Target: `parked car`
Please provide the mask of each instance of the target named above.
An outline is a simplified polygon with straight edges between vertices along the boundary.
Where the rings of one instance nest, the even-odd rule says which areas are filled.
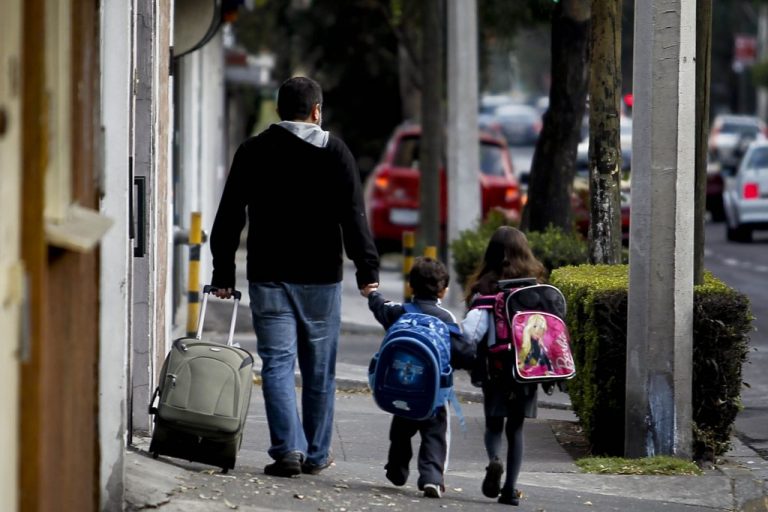
[[[751,143],[738,168],[723,167],[723,205],[725,214],[726,230],[727,239],[733,241],[748,242],[752,240],[753,230],[768,230],[768,141],[762,140]]]
[[[738,166],[749,144],[755,140],[765,140],[768,133],[768,129],[763,121],[754,116],[743,115],[721,114],[714,118],[710,131],[708,146],[706,209],[711,213],[713,221],[723,221],[725,217],[723,202],[724,173],[733,173]]]
[[[382,252],[399,248],[401,244],[403,231],[416,229],[419,223],[419,156],[421,127],[411,124],[398,127],[390,139],[381,161],[366,180],[364,194],[369,222],[377,245]],[[481,196],[481,213],[485,217],[491,209],[500,210],[511,219],[519,218],[521,203],[519,184],[513,172],[513,166],[508,147],[502,138],[481,131],[479,139],[480,145],[480,168],[477,173]],[[440,213],[441,225],[445,229],[447,215],[446,171],[441,167]]]
[[[590,217],[589,166],[589,137],[587,129],[587,135],[577,147],[576,170],[573,189],[574,193],[572,201],[572,207],[577,230],[586,237],[588,233]],[[622,238],[624,244],[628,244],[629,238],[630,204],[629,177],[631,167],[632,145],[632,119],[623,115],[620,119],[620,143],[622,155],[622,178],[620,187],[621,205],[621,216]]]
[[[572,211],[575,224],[577,231],[586,238],[588,235],[590,220],[590,200],[589,179],[588,175],[578,174],[574,180],[573,191],[571,203]],[[630,209],[630,193],[628,180],[621,180],[620,189],[620,200],[622,241],[624,245],[628,245],[629,241]]]
[[[631,167],[632,143],[632,119],[623,115],[620,119],[620,143],[622,155],[622,170],[623,174],[627,174]],[[588,175],[589,165],[589,158],[588,154],[589,146],[589,139],[588,122],[586,135],[577,148],[576,170],[577,174],[584,174]]]
[[[711,159],[720,163],[724,167],[736,167],[739,163],[740,156],[739,149],[745,139],[764,140],[768,134],[768,129],[763,121],[754,116],[742,115],[723,114],[715,117],[711,126],[708,145]]]
[[[483,114],[480,118],[480,124],[481,128],[497,132],[504,136],[509,146],[520,145],[535,145],[542,127],[541,117],[538,111],[530,105],[515,103],[505,103],[495,108],[494,112]]]

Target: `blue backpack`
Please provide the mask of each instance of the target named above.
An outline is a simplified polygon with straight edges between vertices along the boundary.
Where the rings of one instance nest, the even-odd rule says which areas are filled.
[[[379,349],[370,362],[368,375],[369,383],[376,404],[384,411],[415,420],[429,419],[438,407],[443,406],[449,400],[454,401],[452,368],[450,364],[451,347],[450,332],[461,332],[456,324],[447,324],[436,317],[422,313],[415,303],[406,303],[402,305],[406,312],[387,330]]]

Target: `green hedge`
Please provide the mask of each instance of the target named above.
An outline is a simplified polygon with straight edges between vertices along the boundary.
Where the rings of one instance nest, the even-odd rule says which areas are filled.
[[[591,444],[593,454],[622,455],[624,448],[624,420],[628,269],[627,265],[579,265],[559,268],[552,273],[549,281],[564,293],[569,307],[567,319],[577,370],[575,378],[567,383],[574,410]],[[748,298],[707,273],[704,284],[694,288],[693,363],[693,416],[694,458],[710,460],[728,450],[736,415],[741,408],[742,365],[747,357],[752,318]]]
[[[526,235],[534,255],[542,262],[549,272],[556,268],[566,265],[576,265],[588,262],[588,249],[586,241],[577,233],[565,233],[561,230],[550,226],[543,232],[531,232]],[[451,250],[458,281],[464,287],[467,279],[481,263],[489,239],[497,228],[506,223],[503,215],[492,212],[483,223],[475,229],[462,231],[457,239],[451,243]]]

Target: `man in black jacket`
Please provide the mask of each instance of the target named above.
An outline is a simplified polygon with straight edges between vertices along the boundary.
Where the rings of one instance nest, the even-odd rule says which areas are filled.
[[[344,249],[356,267],[356,278],[359,289],[378,283],[379,259],[367,224],[357,165],[344,142],[320,128],[322,92],[317,82],[300,76],[285,81],[278,91],[277,110],[282,121],[244,142],[236,151],[213,226],[210,240],[213,259],[212,285],[218,288],[217,296],[227,299],[235,285],[235,254],[248,213],[247,274],[252,315],[262,367],[263,391],[271,442],[268,454],[276,461],[264,467],[265,473],[276,476],[317,474],[334,462],[330,451],[334,410],[336,352],[340,330],[341,285]],[[302,377],[302,414],[300,420],[295,393],[294,370],[297,356]]]

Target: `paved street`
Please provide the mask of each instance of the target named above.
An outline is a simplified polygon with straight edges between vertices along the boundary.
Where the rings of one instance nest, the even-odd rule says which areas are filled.
[[[755,232],[754,242],[746,244],[725,241],[725,225],[721,223],[709,223],[706,230],[705,267],[729,285],[745,294],[750,298],[755,330],[750,338],[752,350],[749,355],[749,362],[743,366],[743,380],[747,384],[742,391],[742,398],[745,408],[737,417],[736,429],[742,440],[761,453],[764,457],[768,457],[768,375],[765,370],[768,365],[768,262],[765,255],[768,248],[768,232]]]

